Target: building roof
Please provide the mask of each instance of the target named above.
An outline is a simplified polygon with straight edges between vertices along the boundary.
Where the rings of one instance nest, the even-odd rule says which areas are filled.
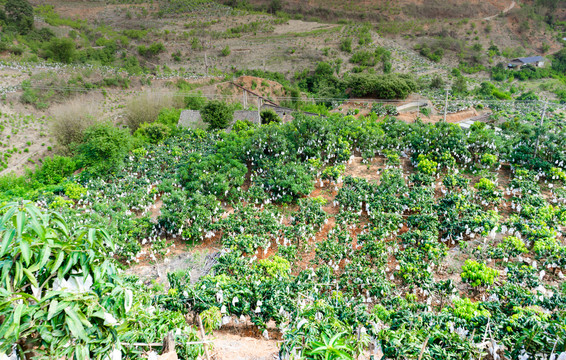
[[[179,127],[191,128],[193,124],[200,123],[202,120],[200,112],[201,111],[195,110],[183,110],[180,115],[180,116],[178,124]]]
[[[255,124],[261,124],[261,120],[257,111],[247,111],[243,110],[241,111],[234,111],[233,121],[234,123],[239,120],[248,120]]]
[[[541,56],[535,56],[531,57],[526,57],[513,59],[512,62],[520,62],[526,64],[539,62],[544,61],[544,58]]]

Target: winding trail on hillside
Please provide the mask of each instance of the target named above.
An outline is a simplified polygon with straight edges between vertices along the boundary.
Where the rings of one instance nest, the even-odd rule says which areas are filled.
[[[515,1],[512,1],[511,4],[500,13],[498,13],[498,14],[483,18],[483,20],[491,20],[495,18],[501,14],[505,14],[509,12],[509,11],[515,7],[516,3]]]

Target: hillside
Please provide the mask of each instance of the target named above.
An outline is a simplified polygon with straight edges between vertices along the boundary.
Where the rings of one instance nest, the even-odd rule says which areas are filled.
[[[350,18],[367,21],[402,20],[421,18],[449,19],[466,18],[482,18],[502,12],[511,2],[507,0],[493,0],[483,1],[475,0],[469,1],[455,0],[443,1],[435,0],[431,1],[425,0],[402,0],[393,2],[384,0],[344,1],[332,1],[310,0],[306,1],[290,0],[279,2],[281,10],[301,13],[328,19],[337,19]],[[256,5],[270,7],[273,2],[266,0],[253,0],[249,3]]]

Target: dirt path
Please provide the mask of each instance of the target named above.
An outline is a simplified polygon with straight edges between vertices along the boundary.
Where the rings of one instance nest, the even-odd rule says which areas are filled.
[[[512,1],[510,5],[501,12],[501,13],[483,18],[482,20],[491,20],[495,18],[501,14],[505,14],[509,12],[509,11],[515,7],[516,3],[515,1]]]
[[[269,360],[278,359],[278,346],[276,340],[257,339],[249,337],[244,337],[224,332],[225,331],[218,331],[214,333],[213,359],[218,360]]]

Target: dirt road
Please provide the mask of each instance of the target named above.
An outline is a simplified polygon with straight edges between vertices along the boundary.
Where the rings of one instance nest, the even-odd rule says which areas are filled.
[[[501,14],[501,13],[504,14],[508,13],[509,11],[515,7],[516,3],[515,1],[512,1],[511,4],[500,13],[498,14],[483,18],[483,20],[491,20],[495,18]]]

